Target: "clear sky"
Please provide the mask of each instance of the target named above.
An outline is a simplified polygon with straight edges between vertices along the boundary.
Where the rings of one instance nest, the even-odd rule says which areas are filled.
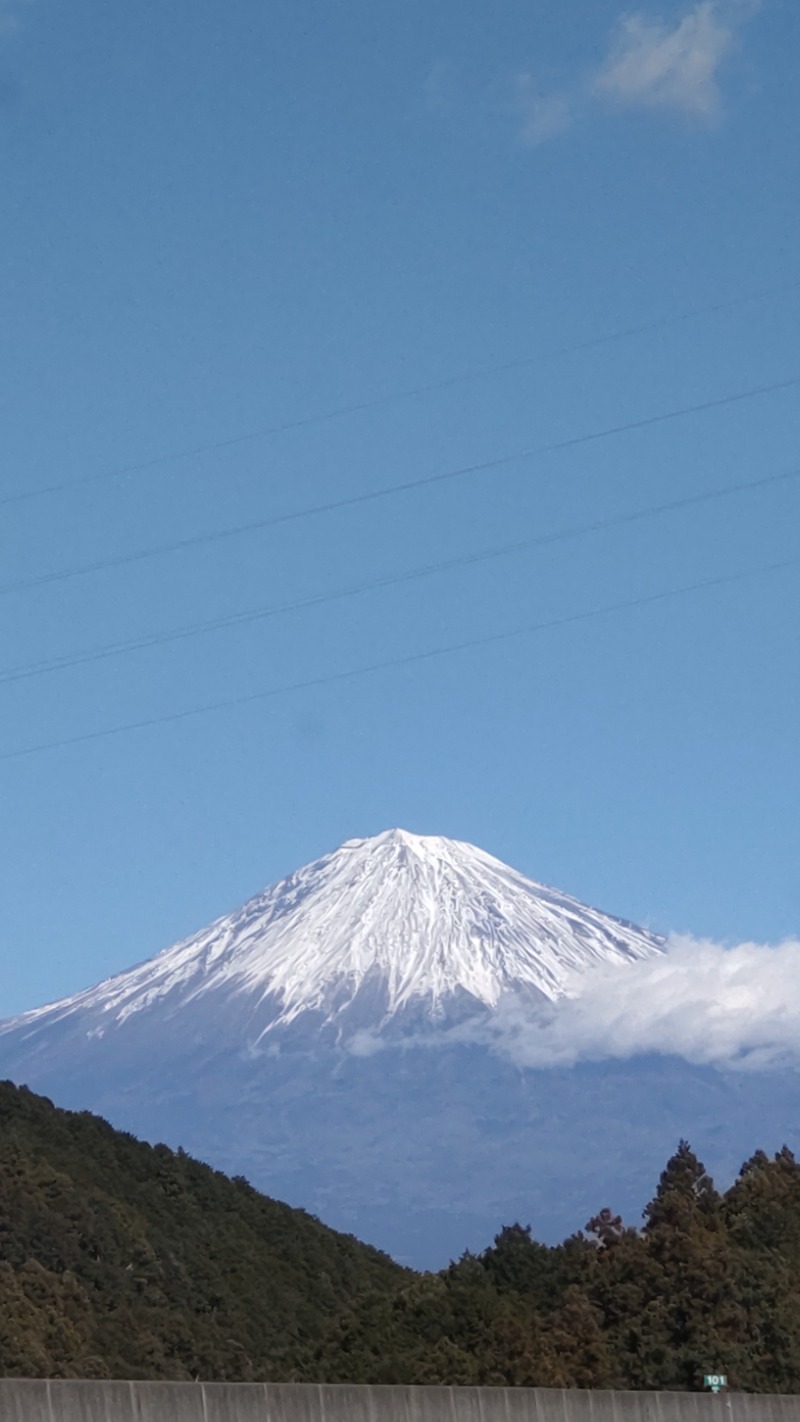
[[[798,934],[800,384],[798,214],[797,0],[714,0],[626,9],[616,0],[373,1],[101,5],[83,0],[3,0],[0,6],[1,342],[0,669],[3,1016],[77,989],[154,953],[340,841],[394,826],[469,839],[535,877],[640,923],[732,942]],[[163,719],[222,700],[242,703],[177,720]]]

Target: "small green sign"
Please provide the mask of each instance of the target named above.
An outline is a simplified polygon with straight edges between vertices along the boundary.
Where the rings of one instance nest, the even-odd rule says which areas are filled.
[[[703,1376],[703,1387],[715,1394],[727,1386],[727,1376],[723,1374],[709,1374]]]

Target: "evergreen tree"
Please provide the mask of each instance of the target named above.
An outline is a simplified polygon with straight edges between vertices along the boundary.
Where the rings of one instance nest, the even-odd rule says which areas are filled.
[[[726,1372],[734,1386],[739,1386],[744,1364],[746,1321],[737,1291],[732,1246],[725,1225],[721,1198],[705,1169],[684,1140],[662,1174],[656,1196],[646,1208],[644,1234],[648,1257],[648,1285],[650,1293],[643,1332],[643,1350],[651,1373],[650,1386],[690,1388],[697,1377],[709,1372]]]
[[[800,1392],[800,1166],[786,1146],[770,1161],[764,1152],[758,1152],[743,1165],[739,1177],[725,1198],[724,1211],[727,1228],[735,1249],[736,1287],[745,1316],[746,1335],[748,1339],[746,1385],[760,1392]]]

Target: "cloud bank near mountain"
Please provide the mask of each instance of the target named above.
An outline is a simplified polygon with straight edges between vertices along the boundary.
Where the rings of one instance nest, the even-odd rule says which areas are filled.
[[[567,984],[567,995],[554,1004],[531,1006],[522,995],[505,995],[491,1015],[465,1022],[433,1038],[415,1038],[415,1044],[480,1043],[508,1057],[520,1068],[541,1069],[569,1066],[584,1060],[626,1059],[645,1054],[675,1055],[697,1065],[750,1071],[781,1068],[800,1069],[800,939],[771,946],[747,942],[730,947],[685,936],[672,936],[665,955],[624,965],[606,963],[574,975]],[[369,1055],[386,1045],[375,1032],[357,1034],[350,1047],[356,1055]]]
[[[645,1053],[674,1054],[696,1064],[752,1070],[788,1065],[800,1067],[800,941],[792,940],[773,946],[745,943],[732,947],[686,937],[673,937],[664,956],[617,969],[604,964],[571,983],[568,996],[541,1017],[534,1017],[517,1001],[502,1002],[490,1026],[490,1043],[525,1068],[565,1065],[587,1059],[627,1058]]]

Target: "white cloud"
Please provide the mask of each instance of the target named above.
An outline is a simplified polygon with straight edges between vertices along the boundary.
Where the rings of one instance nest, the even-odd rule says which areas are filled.
[[[709,0],[701,0],[695,8],[672,25],[637,12],[620,20],[610,54],[595,77],[593,91],[624,105],[674,109],[694,116],[713,117],[721,107],[719,70],[735,44],[738,28],[753,11],[752,7]]]
[[[555,1004],[535,1009],[514,996],[501,1003],[493,1014],[441,1032],[410,1039],[405,1045],[434,1047],[448,1043],[480,1043],[505,1056],[524,1069],[569,1066],[583,1060],[625,1058],[654,1053],[679,1056],[693,1063],[749,1071],[784,1065],[800,1066],[800,940],[790,940],[774,947],[745,942],[732,948],[686,937],[673,937],[664,956],[626,966],[606,965],[572,979],[568,996]],[[349,1044],[352,1054],[367,1057],[389,1045],[376,1032],[363,1032]]]
[[[542,94],[529,73],[519,74],[516,79],[517,103],[522,116],[521,138],[529,146],[538,146],[568,129],[573,121],[573,98],[566,93]]]
[[[697,1064],[756,1069],[790,1061],[800,1064],[800,941],[789,941],[774,947],[745,943],[730,949],[708,941],[672,938],[664,957],[622,967],[603,967],[572,982],[571,995],[540,1018],[524,1011],[513,1001],[501,1007],[490,1026],[487,1041],[522,1066],[568,1065],[582,1059],[625,1058],[645,1053],[675,1054]]]
[[[600,104],[678,112],[696,120],[713,120],[722,109],[721,74],[726,60],[735,52],[743,25],[757,13],[762,0],[698,0],[693,8],[670,22],[639,9],[619,18],[606,56],[597,69],[581,75],[571,87],[544,94],[527,72],[514,80],[517,110],[522,116],[520,139],[534,147],[565,132],[580,117],[584,117]]]

